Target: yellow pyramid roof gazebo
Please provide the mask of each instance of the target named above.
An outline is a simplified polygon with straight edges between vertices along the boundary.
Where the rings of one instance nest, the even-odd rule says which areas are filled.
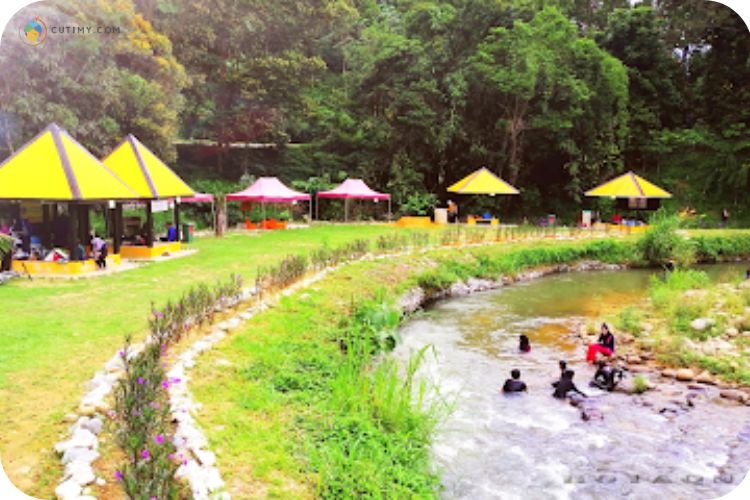
[[[140,196],[65,131],[53,122],[0,165],[0,199],[19,200],[72,201],[126,199],[135,199]]]
[[[145,199],[154,199],[192,196],[194,192],[179,176],[130,133],[102,162],[116,173]]]
[[[486,194],[490,195],[503,194],[520,194],[517,189],[491,172],[485,167],[483,167],[448,187],[447,191],[462,194]]]
[[[639,176],[630,171],[618,177],[586,192],[584,196],[593,197],[630,198],[652,198],[656,199],[673,197],[670,193]]]

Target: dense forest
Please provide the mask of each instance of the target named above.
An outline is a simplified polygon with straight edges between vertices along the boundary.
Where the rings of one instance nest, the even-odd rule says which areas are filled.
[[[482,165],[521,188],[521,197],[465,200],[480,208],[495,207],[517,215],[570,214],[588,202],[581,194],[594,184],[624,170],[634,170],[664,185],[676,195],[675,208],[690,206],[713,212],[724,205],[740,215],[750,183],[750,38],[743,20],[724,5],[702,0],[663,0],[630,5],[629,0],[191,0],[54,0],[23,8],[4,33],[0,55],[0,147],[4,158],[50,122],[57,122],[98,155],[103,155],[130,131],[201,189],[221,191],[246,183],[249,176],[272,174],[305,189],[320,189],[350,174],[394,195],[395,207],[410,212],[433,203],[432,194],[445,201],[446,186]],[[17,35],[18,24],[37,16],[52,25],[119,26],[120,33],[97,36],[49,36],[42,47],[25,45]]]

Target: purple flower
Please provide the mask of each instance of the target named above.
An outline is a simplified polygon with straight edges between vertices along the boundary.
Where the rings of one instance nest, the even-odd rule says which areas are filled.
[[[181,378],[177,377],[173,377],[169,379],[169,383],[172,384],[177,384],[181,382]]]
[[[157,409],[161,406],[156,402],[151,402],[150,404],[149,402],[149,407],[153,409]]]
[[[116,470],[114,475],[116,480],[119,481],[120,481],[123,479],[123,475],[121,471],[120,470]]]
[[[138,377],[137,382],[140,385],[144,385],[146,382],[146,380],[142,377]]]
[[[150,459],[151,455],[148,449],[144,449],[141,453],[141,458],[145,459],[146,460]]]
[[[126,354],[126,351],[124,350],[120,350],[118,353],[118,354],[121,358],[125,358]]]
[[[170,385],[169,381],[168,380],[164,380],[161,384],[164,389],[168,389]]]
[[[161,445],[164,443],[165,439],[163,435],[161,434],[159,434],[154,437],[154,442],[155,440],[156,444]]]
[[[175,459],[175,455],[172,453],[173,454],[169,454],[167,458],[170,460],[174,460]]]

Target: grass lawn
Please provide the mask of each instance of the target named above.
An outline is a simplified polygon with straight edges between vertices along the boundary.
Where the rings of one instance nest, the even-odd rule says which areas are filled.
[[[84,392],[84,384],[116,351],[125,335],[131,332],[137,339],[145,336],[147,315],[152,301],[160,304],[177,296],[192,284],[226,278],[232,272],[241,274],[249,282],[254,279],[257,266],[276,262],[289,253],[304,253],[325,243],[332,246],[357,238],[371,238],[397,229],[383,225],[327,225],[306,229],[270,232],[261,234],[232,233],[222,239],[201,238],[191,246],[200,251],[191,256],[145,265],[141,268],[91,279],[73,280],[17,280],[0,287],[0,426],[0,452],[6,472],[23,491],[50,493],[60,471],[50,449],[68,425],[61,423],[62,416],[74,409]]]

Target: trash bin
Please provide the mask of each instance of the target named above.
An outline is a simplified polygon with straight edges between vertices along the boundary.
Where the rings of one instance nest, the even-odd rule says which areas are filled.
[[[556,222],[556,215],[554,214],[548,214],[547,219],[547,226],[555,226]]]
[[[182,223],[182,242],[189,243],[194,240],[194,236],[195,224],[193,223]]]
[[[437,224],[447,224],[448,220],[448,208],[435,208],[434,213],[434,222]]]

